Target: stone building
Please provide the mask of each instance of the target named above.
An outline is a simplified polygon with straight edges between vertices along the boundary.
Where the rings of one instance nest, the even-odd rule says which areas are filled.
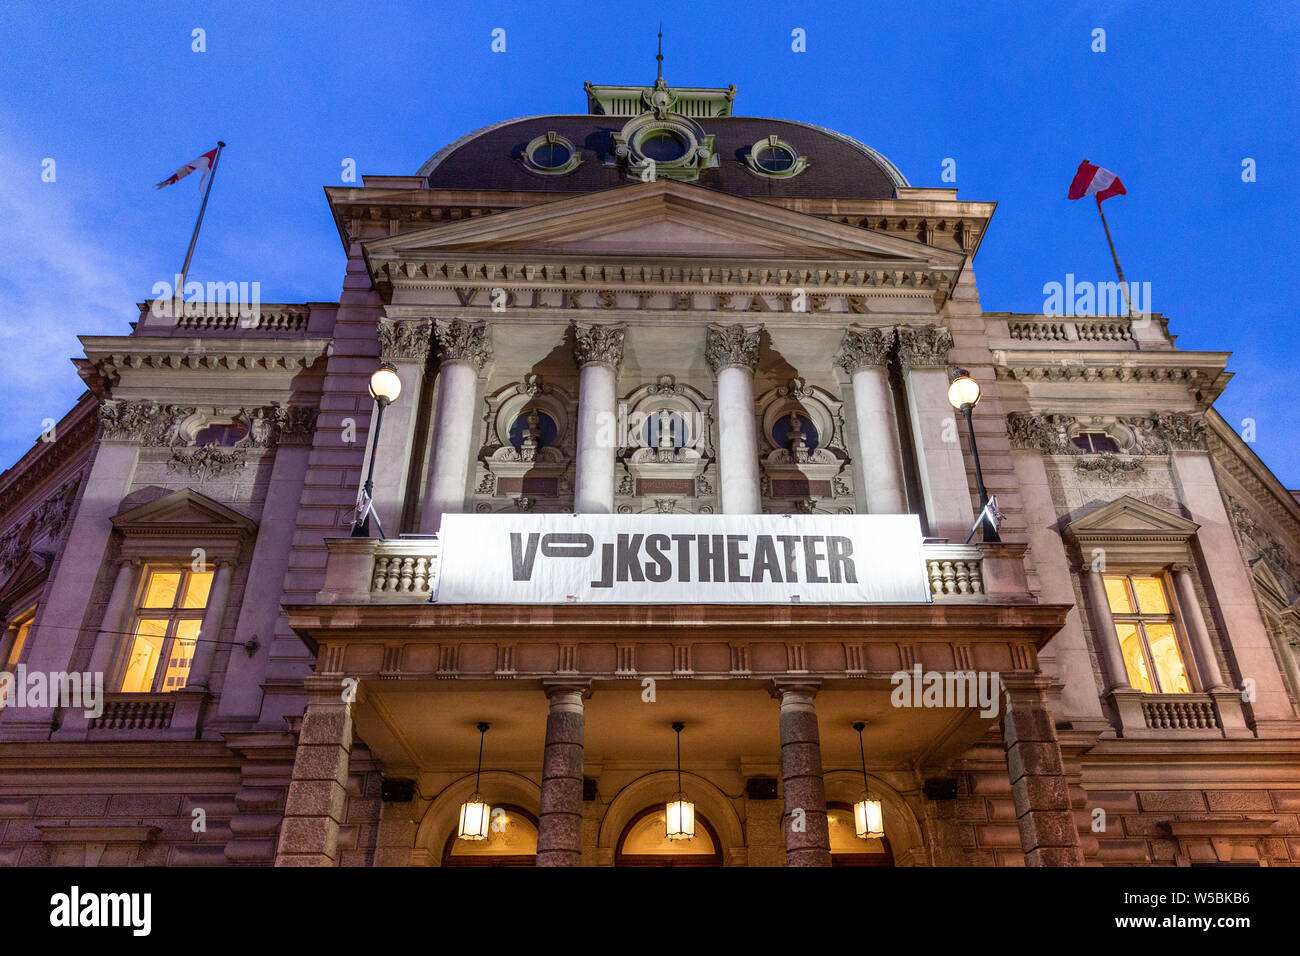
[[[995,205],[911,184],[885,157],[848,136],[802,122],[733,116],[736,90],[675,88],[586,86],[587,112],[498,122],[444,147],[415,173],[325,190],[348,263],[338,302],[264,305],[253,313],[193,302],[179,316],[146,302],[128,335],[82,337],[85,396],[0,481],[0,662],[14,677],[0,719],[0,862],[8,864],[515,865],[1174,865],[1300,862],[1299,504],[1212,407],[1228,379],[1228,353],[1177,350],[1164,315],[1076,317],[984,311],[972,266]],[[914,515],[923,596],[909,601],[582,601],[567,593],[527,602],[438,600],[441,576],[478,559],[438,529],[571,527],[714,528],[747,514],[798,529],[884,527],[861,516]],[[994,674],[1002,683],[997,706],[895,706],[900,674]],[[374,458],[374,512],[387,538],[350,536],[377,416],[367,382],[381,360],[394,365],[402,394],[385,408]],[[1000,540],[966,540],[981,507],[971,438],[946,393],[959,366],[982,386],[972,420],[983,480],[1000,505]],[[858,840],[852,815],[865,778],[882,808],[884,837]],[[666,840],[666,805],[680,789],[695,804],[695,838]],[[493,811],[486,840],[457,839],[463,807],[476,790]],[[75,679],[104,684],[96,707],[70,697]]]

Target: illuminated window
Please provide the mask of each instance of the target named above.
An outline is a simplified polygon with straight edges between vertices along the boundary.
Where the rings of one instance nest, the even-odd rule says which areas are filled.
[[[213,571],[195,572],[187,568],[146,567],[139,601],[131,629],[131,646],[120,690],[129,693],[169,692],[182,689],[186,684],[213,579]]]
[[[3,670],[12,673],[19,662],[36,614],[36,607],[32,606],[26,611],[14,619],[10,626],[16,628],[15,637],[4,662]]]
[[[538,834],[536,819],[516,805],[493,805],[490,815],[487,840],[457,840],[454,829],[444,849],[442,866],[535,866]]]
[[[615,861],[618,866],[722,866],[720,846],[713,828],[703,816],[696,812],[695,837],[685,840],[669,840],[666,835],[666,804],[659,804],[642,811],[625,827],[617,846]]]
[[[1154,575],[1103,575],[1105,587],[1129,681],[1133,687],[1146,693],[1191,693],[1191,688],[1165,583],[1162,577]]]
[[[827,808],[829,840],[832,866],[893,866],[892,852],[887,837],[863,840],[857,837],[852,807],[846,804],[831,803]]]

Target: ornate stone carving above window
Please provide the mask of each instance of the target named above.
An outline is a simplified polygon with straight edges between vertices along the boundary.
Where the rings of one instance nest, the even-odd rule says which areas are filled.
[[[1081,470],[1096,474],[1141,471],[1141,464],[1123,460],[1123,456],[1167,455],[1171,449],[1187,450],[1205,447],[1206,422],[1202,416],[1179,413],[1156,413],[1146,416],[1097,416],[1077,417],[1072,415],[1012,412],[1007,417],[1008,434],[1013,448],[1034,449],[1046,455],[1087,456],[1093,444],[1078,440],[1084,435],[1103,434],[1112,438],[1120,454],[1109,453],[1117,462],[1084,465]]]
[[[531,374],[523,381],[506,387],[487,399],[486,432],[481,459],[488,473],[480,478],[475,494],[504,498],[528,498],[530,510],[536,507],[538,499],[553,499],[564,495],[568,486],[564,479],[574,456],[574,431],[572,424],[576,415],[576,401],[563,389],[544,383],[538,375]]]
[[[835,482],[849,461],[844,442],[842,404],[825,391],[808,385],[802,378],[796,378],[785,386],[773,389],[760,396],[757,403],[762,421],[760,450],[765,492],[769,497],[814,500],[842,497],[837,493],[848,489],[844,481],[837,487]]]
[[[716,453],[708,441],[712,430],[712,402],[696,389],[680,383],[671,375],[660,375],[656,382],[636,389],[622,404],[621,415],[626,423],[623,446],[618,456],[627,470],[626,480],[619,482],[619,495],[642,496],[649,494],[695,497],[705,469]]]
[[[719,166],[719,158],[714,149],[714,137],[693,120],[672,110],[678,95],[659,77],[653,89],[643,94],[648,110],[628,120],[621,130],[611,135],[611,151],[615,160],[629,179],[644,181],[667,178],[683,181],[696,181],[702,170]]]
[[[279,405],[242,407],[234,406],[187,406],[139,400],[104,400],[99,406],[101,438],[107,441],[136,442],[144,446],[176,449],[173,459],[183,466],[196,455],[186,449],[200,448],[199,441],[205,430],[215,437],[214,427],[227,426],[233,432],[242,431],[243,435],[227,447],[239,450],[270,449],[280,442],[295,444],[309,443],[314,430],[316,410],[308,407]]]
[[[0,537],[0,576],[9,574],[35,549],[44,542],[47,546],[46,550],[55,551],[69,518],[80,484],[80,476],[67,481],[32,511],[25,519],[9,528]]]

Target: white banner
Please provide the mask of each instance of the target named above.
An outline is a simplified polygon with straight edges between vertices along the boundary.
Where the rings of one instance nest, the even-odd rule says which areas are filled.
[[[927,603],[932,599],[923,556],[919,519],[914,515],[689,515],[447,514],[442,517],[436,603],[463,604],[682,604]]]

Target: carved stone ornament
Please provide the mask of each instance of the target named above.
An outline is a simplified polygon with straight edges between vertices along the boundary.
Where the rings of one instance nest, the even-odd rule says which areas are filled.
[[[1014,412],[1007,415],[1007,426],[1011,447],[1036,450],[1046,455],[1077,455],[1082,451],[1068,439],[1068,430],[1077,420],[1072,416],[1053,414],[1034,414]]]
[[[377,331],[381,352],[381,360],[390,362],[413,361],[422,364],[427,361],[431,348],[432,323],[428,320],[420,321],[402,321],[382,320],[378,323]]]
[[[1206,442],[1207,424],[1203,416],[1177,412],[1163,412],[1145,416],[1119,418],[1120,422],[1134,429],[1138,434],[1144,453],[1162,455],[1168,446],[1176,450],[1204,450],[1207,446]]]
[[[196,408],[141,400],[106,400],[101,402],[98,408],[100,420],[100,438],[107,441],[137,442],[144,445],[171,446],[181,443],[180,432],[180,423],[195,413]]]
[[[574,361],[579,368],[589,364],[602,364],[617,368],[622,361],[626,324],[584,324],[574,325]]]
[[[439,321],[435,323],[433,333],[439,357],[443,363],[463,361],[469,362],[479,371],[492,358],[492,351],[488,329],[485,323],[455,319],[448,321]]]
[[[892,328],[870,328],[850,327],[844,331],[840,348],[835,360],[837,364],[850,376],[860,368],[874,366],[882,366],[887,362],[890,351],[896,339],[896,331]]]
[[[1112,453],[1103,453],[1096,456],[1079,457],[1074,464],[1074,471],[1082,477],[1097,479],[1106,484],[1117,484],[1145,473],[1145,468],[1140,460],[1118,456]]]
[[[900,360],[904,369],[919,368],[942,368],[947,366],[947,355],[954,345],[952,336],[947,328],[939,326],[913,327],[904,326],[897,329]]]
[[[80,485],[80,478],[76,477],[66,482],[53,494],[39,505],[23,522],[7,530],[0,538],[0,574],[8,574],[21,562],[33,544],[44,538],[51,542],[57,542],[66,526]]]
[[[741,367],[753,371],[757,365],[762,326],[735,325],[710,325],[707,330],[705,358],[715,376],[724,368]]]
[[[169,471],[186,471],[192,478],[209,480],[219,478],[228,473],[240,471],[247,462],[246,454],[242,448],[227,448],[215,445],[205,445],[192,448],[176,448],[167,464]]]
[[[310,445],[314,435],[317,417],[317,409],[311,406],[289,405],[275,407],[276,440],[279,444],[296,445]]]

